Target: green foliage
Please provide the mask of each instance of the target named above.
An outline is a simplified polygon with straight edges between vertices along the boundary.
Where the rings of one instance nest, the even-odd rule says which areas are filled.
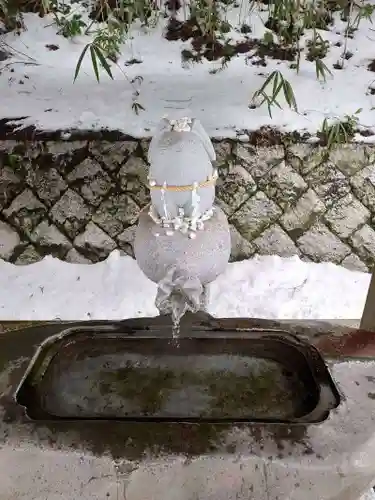
[[[270,74],[260,89],[254,93],[252,100],[255,101],[261,100],[260,105],[266,103],[270,117],[272,118],[272,106],[282,107],[279,101],[280,97],[284,97],[285,100],[288,106],[295,111],[298,111],[295,96],[291,85],[283,76],[281,72],[276,70]]]
[[[349,142],[354,137],[358,124],[358,114],[363,110],[359,109],[352,115],[346,115],[343,121],[338,120],[330,123],[327,118],[324,119],[320,130],[318,133],[318,136],[322,144],[326,145],[328,150],[332,149],[334,146]]]
[[[80,71],[83,60],[87,52],[90,54],[93,70],[96,78],[99,83],[100,79],[100,68],[103,68],[110,78],[113,79],[111,68],[107,60],[100,47],[94,41],[86,45],[81,54],[78,60],[74,76],[74,81],[76,81]]]
[[[59,28],[58,33],[67,38],[72,38],[83,33],[84,29],[88,27],[82,19],[81,14],[75,14],[70,18],[63,16],[59,17],[58,14],[55,14],[55,20],[56,24]]]

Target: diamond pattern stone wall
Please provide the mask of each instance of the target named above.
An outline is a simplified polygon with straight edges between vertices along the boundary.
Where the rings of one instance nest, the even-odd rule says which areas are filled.
[[[354,269],[367,271],[375,264],[375,149],[367,145],[346,145],[329,152],[324,148],[307,144],[295,144],[260,147],[233,141],[215,142],[219,175],[217,201],[229,218],[232,235],[232,260],[241,260],[257,254],[298,255],[304,260],[316,262],[330,261]],[[69,262],[92,263],[105,259],[112,250],[119,249],[129,255],[133,254],[132,246],[138,213],[150,201],[147,186],[147,141],[102,142],[81,140],[68,142],[41,141],[21,143],[14,141],[0,141],[0,258],[16,264],[26,264],[38,261],[45,255],[51,254]]]

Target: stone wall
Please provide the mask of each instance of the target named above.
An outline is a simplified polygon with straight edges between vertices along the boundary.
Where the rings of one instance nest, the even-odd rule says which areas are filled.
[[[348,145],[329,153],[325,149],[306,144],[279,145],[271,147],[256,147],[242,143],[224,141],[215,143],[220,177],[217,190],[217,202],[227,213],[231,225],[233,245],[232,260],[240,260],[256,254],[300,255],[303,259],[316,262],[331,261],[353,269],[367,270],[375,260],[375,149],[368,146]],[[38,141],[21,143],[14,141],[0,141],[0,258],[19,264],[35,262],[48,253],[70,262],[99,262],[117,247],[132,256],[132,244],[138,212],[149,202],[146,178],[148,169],[146,158],[148,141],[103,142],[105,141],[79,141],[67,142]]]

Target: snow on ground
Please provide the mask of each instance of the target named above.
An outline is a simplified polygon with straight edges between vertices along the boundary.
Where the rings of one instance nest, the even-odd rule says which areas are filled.
[[[41,18],[34,14],[25,14],[26,30],[19,36],[12,32],[2,36],[1,43],[13,49],[13,57],[2,62],[3,69],[0,75],[0,118],[30,117],[23,122],[45,130],[77,128],[82,129],[116,129],[133,136],[140,137],[149,135],[161,116],[176,109],[188,109],[200,119],[212,137],[231,137],[244,130],[256,130],[265,125],[272,125],[284,131],[303,130],[313,133],[320,129],[324,118],[342,118],[362,109],[358,116],[360,126],[371,128],[375,125],[375,95],[369,88],[375,80],[375,74],[366,68],[374,58],[374,28],[369,19],[363,19],[353,38],[345,39],[346,22],[341,21],[338,13],[331,31],[318,31],[330,46],[324,62],[334,76],[327,75],[327,81],[317,81],[315,64],[302,57],[299,74],[290,67],[290,62],[266,58],[267,66],[252,64],[253,60],[246,61],[247,54],[236,56],[222,71],[212,74],[221,64],[217,62],[207,62],[186,66],[181,63],[181,49],[191,47],[190,42],[168,41],[162,36],[166,21],[161,19],[157,28],[146,29],[134,27],[128,41],[123,45],[118,67],[113,66],[113,82],[104,72],[99,85],[94,76],[89,55],[85,58],[81,74],[73,84],[73,77],[78,58],[91,37],[82,35],[69,40],[57,34],[57,28],[51,16]],[[282,109],[274,107],[272,120],[265,106],[249,110],[252,95],[264,82],[266,77],[277,68],[293,87],[299,109],[297,114],[286,106]],[[248,0],[242,0],[240,7],[229,11],[227,18],[238,25],[245,22],[253,29],[249,37],[261,39],[267,30],[264,25],[268,15],[252,2],[251,14]],[[145,109],[137,115],[132,109],[134,87],[128,81],[141,76],[143,81],[137,80],[134,85],[140,93],[138,100]],[[341,57],[346,43],[352,57],[346,61],[344,69],[338,71],[332,67]],[[311,30],[306,30],[302,44],[311,36]],[[48,50],[47,45],[57,45],[59,50]],[[140,64],[125,65],[136,58]],[[229,35],[239,40],[238,31]],[[370,142],[374,138],[361,138]]]
[[[48,256],[40,262],[26,266],[17,266],[0,260],[1,287],[0,292],[0,320],[50,320],[58,318],[66,320],[103,319],[122,319],[130,317],[155,316],[158,312],[154,305],[156,286],[144,276],[133,259],[114,251],[104,262],[91,265],[70,264]],[[229,264],[226,272],[211,285],[209,312],[215,316],[228,317],[251,317],[275,319],[359,319],[362,314],[370,279],[370,274],[351,271],[330,263],[313,264],[301,261],[298,257],[282,258],[275,256],[261,256],[242,262]]]

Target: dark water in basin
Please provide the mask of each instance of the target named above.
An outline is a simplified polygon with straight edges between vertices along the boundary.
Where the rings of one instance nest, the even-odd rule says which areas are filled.
[[[265,345],[265,340],[253,343],[250,349],[248,341],[241,339],[180,338],[178,345],[166,338],[119,339],[98,338],[71,340],[40,362],[39,368],[30,376],[29,387],[31,405],[54,417],[71,418],[125,418],[212,419],[288,420],[305,415],[313,410],[319,398],[319,392],[309,371],[297,349],[288,348],[285,343],[278,346]]]

